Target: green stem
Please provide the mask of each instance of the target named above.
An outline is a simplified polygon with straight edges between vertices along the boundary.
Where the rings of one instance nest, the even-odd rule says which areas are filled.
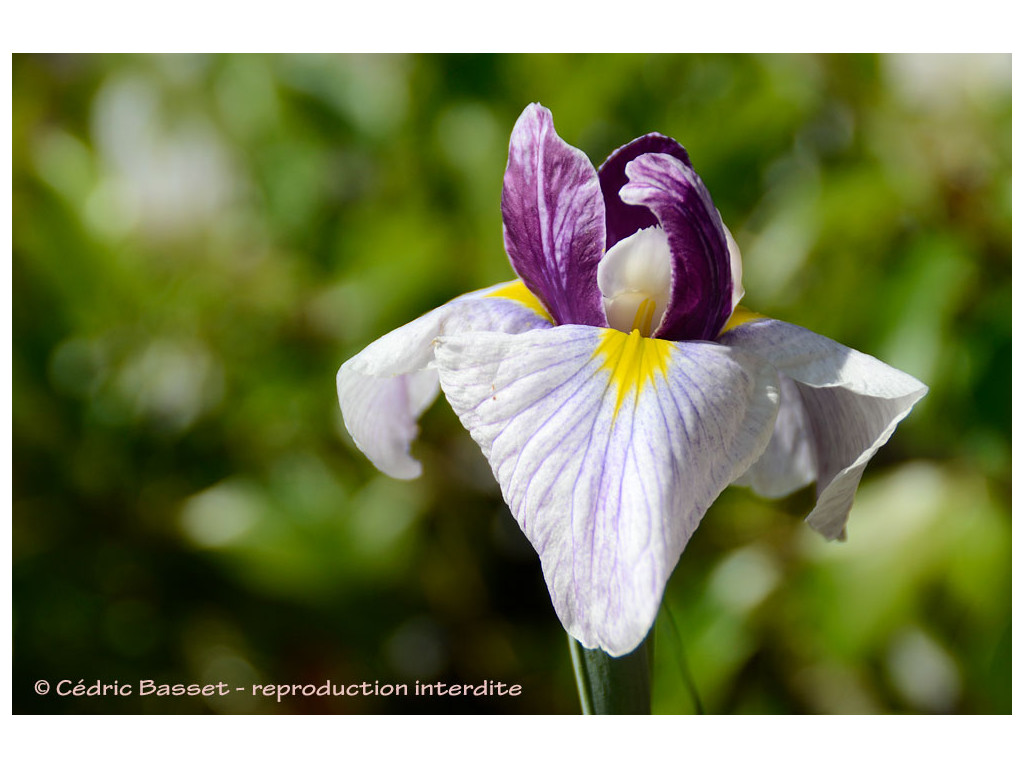
[[[650,635],[636,650],[625,656],[614,658],[598,649],[586,649],[570,636],[569,643],[583,714],[651,714],[651,694],[650,673],[653,642]]]
[[[688,664],[681,632],[674,613],[671,608],[670,604],[667,600],[663,602],[663,606],[669,618],[669,623],[678,647],[678,659],[682,676],[695,708],[696,714],[704,715],[705,711],[694,679]]]

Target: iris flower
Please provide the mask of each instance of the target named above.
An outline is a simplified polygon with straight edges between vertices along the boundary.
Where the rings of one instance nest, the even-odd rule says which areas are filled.
[[[865,465],[927,390],[916,378],[801,327],[753,314],[737,305],[742,295],[740,253],[682,145],[654,132],[614,151],[599,169],[556,134],[550,111],[532,103],[513,128],[501,200],[505,248],[518,279],[459,297],[375,341],[340,367],[336,382],[344,421],[358,448],[385,474],[414,479],[422,468],[409,454],[419,417],[441,390],[488,460],[507,505],[537,553],[556,613],[567,631],[584,645],[618,657],[638,647],[654,623],[668,578],[708,507],[729,484],[746,485],[761,494],[778,498],[814,481],[818,498],[806,521],[828,539],[841,538]]]

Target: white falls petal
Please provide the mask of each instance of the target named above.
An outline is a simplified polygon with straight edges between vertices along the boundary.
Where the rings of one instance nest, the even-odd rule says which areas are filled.
[[[817,502],[806,522],[829,539],[842,538],[859,481],[869,460],[887,442],[900,422],[927,392],[927,387],[911,376],[876,359],[800,327],[774,320],[760,320],[740,325],[720,337],[721,343],[758,354],[773,364],[783,376],[792,380],[793,386],[784,385],[782,413],[768,451],[742,482],[760,476],[761,490],[771,485],[765,476],[775,471],[778,489],[794,490],[800,477],[817,481]],[[797,432],[801,419],[805,429],[806,451],[801,446]],[[807,471],[808,451],[813,458],[813,472]],[[786,463],[784,446],[789,446],[792,462]]]
[[[759,495],[770,498],[782,498],[807,485],[816,478],[815,453],[806,411],[800,398],[799,391],[794,381],[785,375],[780,375],[780,407],[772,437],[764,453],[734,484],[749,487]]]
[[[711,343],[677,343],[586,326],[562,326],[518,335],[479,333],[440,338],[436,354],[442,390],[488,459],[512,513],[538,553],[555,609],[566,630],[587,647],[599,647],[616,656],[630,652],[643,640],[655,619],[667,580],[704,513],[720,492],[752,463],[768,443],[778,404],[777,373],[758,357]]]
[[[421,464],[410,456],[409,448],[418,431],[417,419],[435,399],[439,390],[437,373],[434,363],[434,340],[441,335],[457,335],[469,331],[490,330],[514,333],[551,325],[546,313],[519,281],[513,281],[462,296],[383,336],[342,365],[337,375],[337,389],[344,422],[356,445],[380,471],[399,479],[413,479],[421,473]]]

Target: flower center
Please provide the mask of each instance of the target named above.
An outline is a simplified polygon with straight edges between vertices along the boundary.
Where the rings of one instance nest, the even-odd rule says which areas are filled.
[[[617,243],[605,253],[598,266],[597,281],[603,297],[605,313],[610,327],[626,333],[637,330],[645,337],[651,336],[660,325],[671,296],[671,255],[666,234],[660,227],[654,226],[639,231]]]

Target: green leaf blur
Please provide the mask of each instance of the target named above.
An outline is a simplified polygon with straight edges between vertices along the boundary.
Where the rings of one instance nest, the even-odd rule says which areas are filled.
[[[408,484],[381,476],[356,450],[340,422],[333,382],[338,365],[370,341],[460,293],[512,277],[503,249],[499,200],[509,133],[523,106],[537,100],[552,110],[560,135],[596,161],[639,134],[657,130],[684,143],[744,253],[746,306],[817,331],[904,369],[932,389],[868,468],[844,543],[821,542],[800,520],[813,504],[811,490],[774,503],[731,488],[715,503],[679,562],[655,630],[654,711],[694,713],[694,687],[706,711],[722,713],[1010,712],[1010,56],[351,55],[19,56],[13,57],[13,708],[18,713],[262,713],[577,712],[578,702],[563,631],[553,614],[536,557],[503,505],[488,467],[443,400],[426,414],[416,452],[424,477]],[[326,683],[518,683],[521,696],[251,695],[253,685]],[[34,681],[226,683],[247,691],[210,697],[38,695]]]

